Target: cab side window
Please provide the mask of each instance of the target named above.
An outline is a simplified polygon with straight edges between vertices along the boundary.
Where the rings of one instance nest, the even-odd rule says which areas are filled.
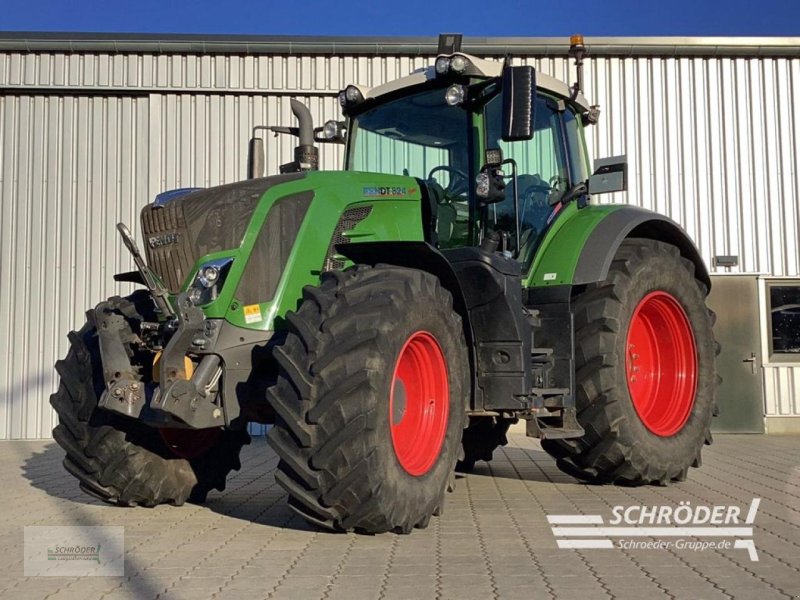
[[[583,132],[579,118],[570,107],[563,114],[564,127],[568,150],[571,181],[575,184],[586,181],[589,177],[589,165],[583,137]]]
[[[504,158],[513,158],[517,166],[517,182],[520,216],[520,258],[527,268],[548,224],[548,220],[553,212],[553,206],[570,186],[570,176],[567,157],[565,153],[564,132],[562,114],[555,101],[545,96],[537,96],[534,106],[534,135],[532,140],[513,142],[501,141],[502,100],[499,96],[488,103],[485,110],[487,129],[486,147],[502,149]],[[512,231],[514,226],[513,187],[509,179],[504,201],[489,207],[489,224],[497,229]],[[506,175],[511,176],[510,168],[506,166]]]

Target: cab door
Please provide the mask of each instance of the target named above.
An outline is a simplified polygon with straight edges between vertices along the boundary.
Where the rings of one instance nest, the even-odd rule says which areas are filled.
[[[501,139],[502,105],[502,93],[486,105],[484,113],[487,148],[501,148],[504,159],[513,159],[516,169],[510,169],[505,165],[507,181],[504,201],[488,206],[484,225],[487,230],[493,229],[513,233],[515,225],[514,194],[515,184],[519,203],[520,239],[518,256],[523,265],[523,273],[529,269],[534,255],[547,229],[561,208],[560,198],[576,183],[586,179],[586,160],[579,120],[564,102],[543,94],[538,94],[533,104],[534,135],[531,140],[506,142]]]

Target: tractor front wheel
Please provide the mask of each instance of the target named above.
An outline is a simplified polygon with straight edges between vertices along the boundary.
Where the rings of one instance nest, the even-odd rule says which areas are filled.
[[[710,425],[715,406],[715,354],[718,348],[712,333],[713,313],[705,306],[706,286],[694,277],[694,265],[682,256],[675,246],[647,239],[628,239],[620,246],[605,281],[591,285],[574,299],[576,359],[576,399],[578,419],[586,434],[578,439],[542,440],[543,449],[557,458],[559,467],[566,472],[586,480],[634,485],[684,480],[690,466],[700,466],[702,445],[711,443]]]
[[[299,311],[287,314],[288,336],[275,355],[281,368],[277,383],[268,392],[268,400],[276,412],[275,426],[270,430],[268,440],[280,458],[276,478],[289,495],[289,505],[309,521],[329,529],[378,533],[392,530],[407,533],[415,527],[426,527],[431,516],[441,511],[447,489],[451,483],[465,419],[468,365],[461,320],[452,307],[452,298],[434,275],[413,269],[382,265],[325,273],[319,287],[306,287]]]
[[[204,430],[172,429],[159,430],[136,420],[120,416],[98,407],[98,400],[105,388],[103,369],[93,311],[89,311],[87,323],[77,332],[69,333],[70,349],[65,359],[58,361],[56,369],[61,378],[59,388],[49,399],[59,418],[59,423],[53,431],[54,440],[67,452],[63,465],[79,482],[84,491],[109,503],[124,506],[152,506],[164,504],[182,505],[187,499],[202,503],[211,489],[224,490],[227,474],[240,468],[239,455],[242,447],[251,441],[246,431],[215,429]],[[127,298],[111,298],[115,312],[127,319],[131,340],[138,335],[139,325],[153,304],[146,292],[137,292]],[[136,362],[136,354],[130,345],[128,349]],[[146,372],[145,365],[139,363],[137,367]]]

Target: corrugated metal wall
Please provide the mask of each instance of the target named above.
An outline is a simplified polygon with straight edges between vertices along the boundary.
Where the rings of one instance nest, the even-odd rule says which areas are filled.
[[[800,415],[800,366],[769,366],[764,368],[765,394],[765,412],[767,416],[774,416],[783,417]]]
[[[52,365],[66,350],[65,332],[81,325],[83,311],[111,294],[128,291],[111,280],[114,273],[132,267],[115,234],[114,225],[120,220],[138,225],[138,210],[159,191],[177,187],[214,185],[244,178],[247,141],[253,125],[291,123],[288,98],[296,95],[309,104],[317,124],[339,115],[333,92],[354,81],[369,86],[399,77],[430,63],[427,57],[274,56],[22,53],[0,53],[0,421],[0,439],[48,437],[54,422],[47,398],[57,384]],[[799,151],[800,58],[661,58],[632,56],[627,58],[594,58],[587,61],[587,96],[603,108],[601,123],[589,132],[590,153],[596,157],[628,153],[630,192],[602,200],[629,202],[669,215],[688,229],[709,265],[716,254],[739,255],[737,271],[799,277],[800,177],[796,165]],[[781,388],[784,397],[796,398],[796,377],[789,368],[768,370],[767,392]],[[271,173],[291,157],[292,140],[281,136],[267,143],[267,167]],[[571,82],[569,61],[559,58],[528,59],[540,70]],[[339,167],[339,146],[323,146],[322,168]],[[796,403],[776,410],[781,414],[800,414]]]

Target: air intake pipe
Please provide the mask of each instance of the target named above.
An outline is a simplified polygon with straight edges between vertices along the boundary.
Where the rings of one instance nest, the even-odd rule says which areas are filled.
[[[291,99],[290,102],[291,109],[298,121],[299,130],[298,135],[299,139],[299,143],[294,152],[294,161],[299,170],[303,171],[310,170],[318,170],[319,162],[318,148],[314,147],[314,133],[313,120],[310,111],[306,105],[295,99]]]

